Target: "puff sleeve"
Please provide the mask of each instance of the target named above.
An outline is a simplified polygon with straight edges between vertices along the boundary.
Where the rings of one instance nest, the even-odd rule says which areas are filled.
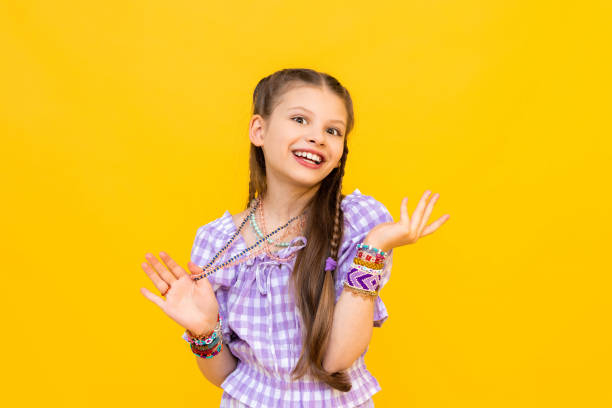
[[[344,230],[342,242],[339,251],[335,282],[336,294],[336,303],[343,290],[343,282],[357,253],[356,245],[362,242],[373,227],[384,222],[392,222],[393,218],[385,206],[371,196],[361,194],[358,189],[345,197],[341,204],[344,215]],[[373,327],[381,327],[388,317],[388,313],[385,305],[379,294],[375,299]],[[393,250],[388,253],[380,284],[381,289],[390,280]]]
[[[223,217],[198,228],[192,248],[190,258],[192,262],[202,267],[209,263],[213,257],[223,246],[227,239],[222,223]],[[235,268],[224,268],[206,277],[213,288],[219,307],[219,311],[221,318],[225,320],[222,328],[223,340],[225,344],[229,344],[234,338],[234,335],[226,321],[228,314],[227,302],[230,289],[235,282]],[[187,340],[185,334],[183,334],[183,339]]]

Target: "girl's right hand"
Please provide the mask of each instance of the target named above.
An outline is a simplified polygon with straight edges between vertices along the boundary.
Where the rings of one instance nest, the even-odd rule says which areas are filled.
[[[154,267],[145,262],[140,265],[152,281],[161,294],[166,291],[166,301],[144,288],[140,290],[143,295],[161,308],[166,314],[180,325],[197,335],[212,332],[216,326],[218,311],[218,303],[210,282],[205,278],[195,280],[166,253],[160,251],[160,257],[168,268],[163,266],[152,254],[146,253],[145,257]],[[188,267],[192,274],[198,274],[202,272],[202,268],[192,262],[188,262]]]

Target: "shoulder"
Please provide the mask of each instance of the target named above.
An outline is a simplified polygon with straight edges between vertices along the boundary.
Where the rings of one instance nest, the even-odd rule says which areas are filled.
[[[344,197],[341,206],[343,213],[345,227],[354,232],[364,231],[368,231],[378,224],[385,222],[392,222],[393,218],[385,205],[373,197],[368,195],[362,194],[357,188],[352,193]]]
[[[199,265],[203,265],[204,260],[208,259],[224,245],[229,237],[232,233],[233,219],[231,214],[226,210],[222,216],[213,220],[208,223],[197,228],[191,254],[191,261]]]

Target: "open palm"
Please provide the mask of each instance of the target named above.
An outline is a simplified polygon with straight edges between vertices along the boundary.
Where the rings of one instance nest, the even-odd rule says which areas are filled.
[[[212,331],[216,325],[218,310],[218,303],[211,285],[206,278],[195,280],[165,252],[160,252],[160,256],[166,267],[151,254],[144,255],[152,266],[145,262],[140,265],[161,293],[165,293],[166,301],[144,288],[140,290],[143,295],[161,308],[166,314],[180,325],[196,334]],[[198,274],[202,272],[201,268],[193,262],[188,262],[188,267],[191,273]]]
[[[420,238],[430,234],[437,230],[450,217],[449,213],[444,215],[428,225],[427,224],[435,203],[439,197],[438,193],[434,194],[428,204],[427,199],[431,193],[428,189],[421,198],[413,214],[409,218],[407,207],[407,197],[402,200],[400,212],[400,220],[397,222],[387,222],[379,224],[373,228],[368,234],[367,241],[377,248],[387,251],[393,248],[414,243]]]

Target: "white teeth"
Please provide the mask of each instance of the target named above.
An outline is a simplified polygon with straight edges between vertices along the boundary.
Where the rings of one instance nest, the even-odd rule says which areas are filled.
[[[314,162],[319,163],[322,161],[322,158],[319,156],[318,155],[307,152],[306,152],[297,151],[293,153],[297,156],[306,158]]]

